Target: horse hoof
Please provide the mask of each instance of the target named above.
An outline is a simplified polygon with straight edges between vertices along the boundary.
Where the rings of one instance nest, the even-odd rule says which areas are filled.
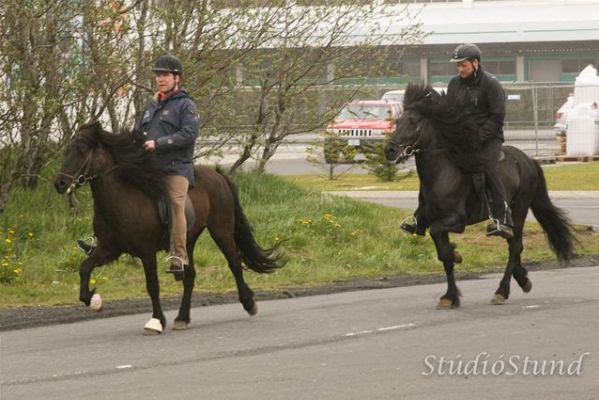
[[[162,333],[163,329],[162,325],[159,319],[155,318],[152,318],[145,324],[144,329],[144,335],[147,336],[153,336],[158,335]]]
[[[90,309],[95,311],[98,312],[102,310],[103,306],[103,304],[101,296],[97,293],[95,293],[91,298],[89,306]]]
[[[505,304],[507,300],[503,295],[499,294],[495,294],[493,298],[491,300],[491,304],[496,305],[503,305]]]
[[[180,320],[175,320],[174,323],[172,330],[178,331],[179,330],[184,330],[186,329],[188,324],[186,321]]]
[[[258,311],[258,307],[256,302],[254,302],[254,303],[250,309],[248,310],[247,311],[250,316],[252,316],[256,315]]]
[[[530,279],[528,279],[526,284],[522,287],[523,292],[526,293],[530,292],[532,288],[532,283]]]
[[[462,263],[463,259],[460,253],[456,250],[454,250],[454,263],[458,264]]]
[[[454,304],[451,299],[443,298],[441,298],[438,303],[436,308],[439,310],[446,310],[459,307],[457,306],[459,305]]]

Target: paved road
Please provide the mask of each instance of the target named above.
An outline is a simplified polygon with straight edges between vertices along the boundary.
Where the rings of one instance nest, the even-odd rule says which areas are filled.
[[[495,273],[479,280],[458,282],[464,295],[462,308],[448,311],[436,311],[434,301],[444,290],[444,284],[428,285],[261,302],[259,316],[248,318],[238,304],[192,309],[193,325],[185,332],[166,331],[161,337],[142,337],[141,332],[148,315],[138,315],[6,332],[1,335],[1,400],[50,399],[199,399],[386,399],[459,399],[596,400],[599,392],[599,317],[599,266],[535,272],[530,273],[535,288],[526,296],[517,288],[506,306],[490,306],[488,302],[500,278]]]
[[[599,232],[599,191],[550,191],[550,197],[555,205],[565,210],[573,223],[594,226]],[[404,208],[415,209],[417,205],[417,192],[409,191],[348,191],[340,192],[329,192],[330,194],[347,196],[388,206]],[[528,215],[528,220],[535,221],[534,217],[530,211]]]

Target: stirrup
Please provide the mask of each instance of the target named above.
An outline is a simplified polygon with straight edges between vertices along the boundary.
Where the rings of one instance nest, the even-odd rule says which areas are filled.
[[[487,225],[486,234],[488,236],[499,236],[505,239],[510,239],[514,236],[513,229],[509,226],[502,223],[497,219],[493,219],[493,222]]]
[[[185,271],[185,264],[184,260],[180,257],[174,255],[170,255],[164,260],[167,262],[167,266],[166,271],[168,273],[174,273],[172,274],[180,273]]]

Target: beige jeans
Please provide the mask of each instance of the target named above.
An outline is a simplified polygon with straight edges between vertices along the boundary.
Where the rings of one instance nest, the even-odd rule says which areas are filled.
[[[186,246],[187,229],[185,215],[185,206],[189,184],[187,178],[179,175],[169,175],[166,180],[166,187],[169,201],[171,225],[170,230],[170,254],[179,257],[184,260],[186,266],[189,262]]]

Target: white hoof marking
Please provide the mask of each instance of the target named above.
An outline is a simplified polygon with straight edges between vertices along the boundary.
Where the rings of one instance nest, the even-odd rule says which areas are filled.
[[[153,318],[152,318],[145,324],[144,329],[144,334],[147,335],[154,335],[161,334],[163,330],[162,325],[159,319]]]

